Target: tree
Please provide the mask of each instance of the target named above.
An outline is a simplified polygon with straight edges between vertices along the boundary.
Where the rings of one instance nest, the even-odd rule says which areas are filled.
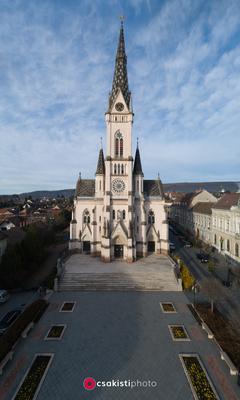
[[[201,282],[201,290],[210,300],[211,308],[211,312],[215,311],[214,310],[214,304],[219,300],[225,297],[225,293],[222,284],[216,278],[210,277],[208,278],[203,278]]]

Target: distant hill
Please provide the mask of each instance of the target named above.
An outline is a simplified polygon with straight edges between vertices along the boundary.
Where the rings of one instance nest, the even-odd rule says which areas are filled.
[[[163,184],[164,190],[166,192],[184,192],[188,193],[193,191],[198,190],[204,189],[210,192],[215,193],[219,192],[223,190],[232,192],[236,192],[240,190],[240,182],[231,182],[228,181],[224,182],[189,182],[169,183]],[[49,190],[51,191],[44,190],[22,193],[18,195],[14,194],[15,195],[0,195],[0,202],[2,198],[5,200],[14,199],[18,199],[16,198],[24,199],[27,197],[32,196],[33,199],[41,198],[45,197],[50,198],[55,198],[63,196],[67,198],[74,196],[75,189],[64,189],[62,190]]]

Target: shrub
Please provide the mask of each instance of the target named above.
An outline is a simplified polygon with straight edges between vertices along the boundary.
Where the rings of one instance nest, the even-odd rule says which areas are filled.
[[[23,312],[14,322],[3,336],[0,337],[0,363],[3,359],[12,348],[16,342],[19,338],[21,334],[30,322],[37,322],[45,310],[48,305],[47,301],[43,299],[39,299],[30,304]]]
[[[180,270],[181,277],[182,279],[183,289],[186,290],[190,290],[194,284],[195,283],[195,279],[194,278],[185,264],[181,261]]]

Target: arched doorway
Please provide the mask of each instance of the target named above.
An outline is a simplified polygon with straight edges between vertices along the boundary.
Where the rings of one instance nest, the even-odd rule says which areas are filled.
[[[148,242],[148,253],[154,253],[155,251],[155,241],[151,240],[149,241]]]
[[[116,237],[113,242],[113,255],[115,259],[123,259],[124,257],[124,249],[126,244],[127,246],[126,240],[125,241],[121,234],[121,236]]]

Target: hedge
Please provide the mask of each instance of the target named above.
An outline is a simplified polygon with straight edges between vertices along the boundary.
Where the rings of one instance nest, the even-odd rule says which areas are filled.
[[[35,301],[28,306],[26,308],[23,312],[13,323],[8,329],[4,335],[0,337],[0,363],[12,348],[30,322],[37,322],[47,307],[49,303],[44,299],[40,299]]]

